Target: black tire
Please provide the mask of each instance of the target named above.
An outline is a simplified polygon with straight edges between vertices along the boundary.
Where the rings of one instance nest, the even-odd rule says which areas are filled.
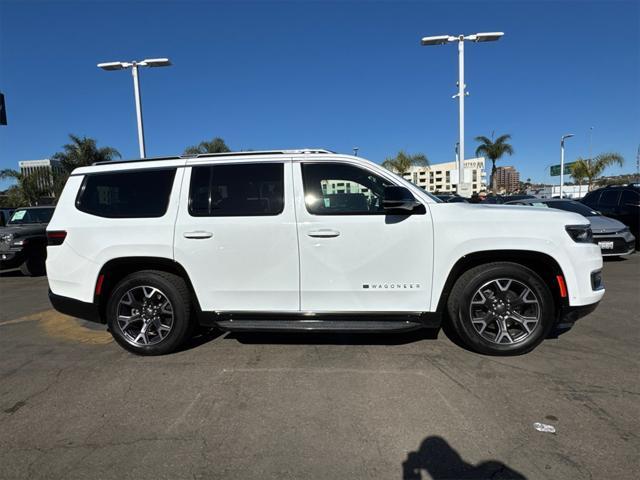
[[[41,276],[45,275],[46,271],[45,262],[44,258],[37,256],[29,256],[23,263],[20,267],[21,273],[26,276]]]
[[[460,340],[469,348],[479,353],[491,355],[520,355],[531,351],[550,333],[555,321],[555,303],[549,288],[537,273],[528,268],[516,263],[506,262],[495,262],[474,267],[464,273],[456,282],[449,296],[447,305],[450,321]],[[526,332],[524,328],[512,320],[507,321],[521,329],[522,339],[511,343],[497,343],[486,338],[491,335],[490,331],[487,326],[494,322],[491,326],[499,332],[499,324],[490,315],[485,327],[485,337],[481,334],[471,321],[472,299],[483,298],[475,296],[477,291],[489,283],[498,279],[512,279],[519,288],[522,284],[531,291],[537,301],[537,310],[538,320],[534,327],[526,326],[531,332]],[[510,335],[506,341],[513,340]],[[506,286],[506,281],[501,283]]]
[[[106,309],[107,324],[113,337],[118,344],[130,352],[140,355],[161,355],[171,353],[181,346],[191,334],[193,329],[193,323],[191,317],[191,306],[190,293],[184,280],[179,276],[167,272],[152,270],[143,270],[129,275],[119,282],[111,292]],[[120,302],[130,290],[144,285],[158,289],[169,301],[173,317],[170,331],[157,343],[144,345],[132,344],[130,333],[125,333],[117,320],[119,314]]]

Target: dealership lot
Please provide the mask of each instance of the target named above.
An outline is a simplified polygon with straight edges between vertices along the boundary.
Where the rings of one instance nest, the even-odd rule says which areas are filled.
[[[0,277],[0,478],[257,478],[633,478],[640,467],[640,407],[639,370],[640,254],[626,259],[606,262],[604,271],[607,293],[599,309],[561,338],[548,340],[527,356],[505,358],[481,356],[456,347],[442,332],[416,332],[398,335],[209,334],[195,339],[186,349],[170,356],[145,358],[132,356],[113,343],[105,328],[66,317],[49,309],[46,278],[28,278],[8,272]],[[535,431],[534,421],[556,426],[556,434]]]

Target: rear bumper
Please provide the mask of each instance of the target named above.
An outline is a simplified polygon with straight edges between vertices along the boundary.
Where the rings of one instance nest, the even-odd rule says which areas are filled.
[[[49,298],[54,309],[63,314],[89,321],[99,323],[104,323],[97,304],[84,302],[75,299],[54,294],[50,289],[49,291]]]

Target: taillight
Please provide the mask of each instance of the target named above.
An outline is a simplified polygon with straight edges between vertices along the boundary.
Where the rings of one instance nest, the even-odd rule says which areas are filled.
[[[47,231],[47,246],[56,246],[61,245],[64,241],[67,235],[67,231]]]

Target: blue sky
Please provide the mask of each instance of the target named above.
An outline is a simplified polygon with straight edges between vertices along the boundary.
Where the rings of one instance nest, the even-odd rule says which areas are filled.
[[[593,127],[593,152],[616,151],[625,156],[626,167],[611,169],[610,173],[633,172],[640,134],[640,1],[368,2],[203,2],[135,1],[36,2],[0,0],[0,89],[6,96],[9,125],[0,128],[0,168],[16,168],[19,160],[45,158],[58,151],[70,132],[97,138],[100,145],[114,146],[128,159],[138,154],[131,74],[127,71],[105,72],[95,67],[98,62],[168,56],[174,67],[142,71],[141,78],[148,156],[179,154],[186,146],[221,135],[233,149],[323,147],[346,153],[358,145],[361,155],[378,162],[400,150],[426,153],[432,163],[452,160],[457,134],[457,102],[451,98],[457,78],[457,53],[454,45],[422,48],[418,40],[425,35],[504,31],[506,36],[498,43],[468,44],[466,60],[468,90],[466,127],[467,157],[472,157],[476,135],[511,133],[516,154],[502,163],[518,167],[523,178],[549,182],[547,165],[559,163],[559,137],[568,132],[577,136],[567,142],[567,160],[589,153],[589,127]]]

